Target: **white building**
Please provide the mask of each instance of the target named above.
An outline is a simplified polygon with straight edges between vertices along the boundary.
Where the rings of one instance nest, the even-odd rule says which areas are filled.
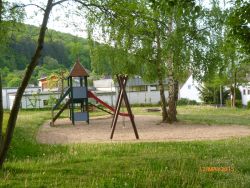
[[[39,93],[41,92],[35,93],[37,92],[33,92],[29,93],[24,93],[24,94],[21,100],[21,107],[22,109],[39,108],[49,108],[52,106],[50,105],[55,105],[55,100],[59,98],[60,96],[60,92],[45,92]],[[13,105],[16,93],[10,93],[9,96],[9,109],[11,109]],[[54,100],[54,104],[53,102]]]
[[[247,104],[249,100],[250,102],[250,85],[246,85],[244,86],[239,86],[239,89],[241,93],[242,99],[242,103],[245,107]]]
[[[93,85],[98,91],[109,92],[115,92],[115,85],[113,80],[111,79],[103,79],[99,80],[95,80],[93,81]]]
[[[137,76],[128,80],[126,89],[129,100],[131,104],[156,104],[160,102],[160,96],[159,87],[157,83],[148,83],[144,82],[141,78]],[[57,99],[61,96],[59,91],[50,91],[44,90],[40,87],[27,87],[21,101],[21,108],[39,108],[50,107],[49,102],[52,98]],[[93,82],[95,90],[94,91],[98,98],[99,98],[110,105],[114,106],[117,100],[118,86],[112,79],[104,79],[100,80],[97,80]],[[197,88],[199,86],[198,82],[193,80],[192,76],[190,76],[180,89],[179,98],[186,98],[191,100],[195,100],[198,102],[202,102],[199,96],[199,92]],[[17,88],[3,88],[3,105],[5,109],[11,109],[16,95]],[[166,99],[168,96],[168,92],[166,89],[165,93]],[[168,80],[164,80],[164,85],[166,86]],[[93,102],[90,98],[90,102]],[[250,100],[250,94],[249,97]]]
[[[190,75],[188,79],[186,81],[182,86],[179,91],[179,98],[185,98],[190,100],[194,100],[198,102],[202,102],[200,95],[200,93],[198,89],[200,86],[200,84],[195,80],[194,80],[192,75]]]
[[[14,100],[12,101],[9,99],[11,98],[10,95],[12,95],[16,93],[18,88],[3,88],[2,90],[3,104],[3,108],[6,109],[11,109],[12,103],[13,105]],[[27,87],[25,90],[24,95],[27,94],[37,93],[41,91],[41,88],[39,87]]]
[[[137,76],[128,80],[127,86],[126,89],[128,97],[130,104],[156,104],[160,102],[160,96],[159,87],[157,83],[145,83],[141,78]],[[117,84],[112,81],[114,80],[110,79],[104,79],[100,80],[97,80],[93,82],[93,84],[96,90],[95,92],[98,97],[102,100],[110,105],[114,105],[116,103],[116,99],[117,95],[119,89]],[[168,97],[168,93],[166,90],[165,93],[166,98]],[[167,81],[165,79],[164,83],[166,84]]]

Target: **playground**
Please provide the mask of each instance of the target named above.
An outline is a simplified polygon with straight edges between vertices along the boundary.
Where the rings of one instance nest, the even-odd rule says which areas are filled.
[[[128,118],[119,118],[114,136],[112,140],[109,139],[111,127],[110,126],[112,120],[111,116],[92,117],[89,124],[82,122],[77,122],[73,127],[69,119],[59,119],[56,126],[51,127],[47,121],[39,130],[36,138],[39,143],[54,144],[81,143],[105,143],[128,142],[147,142],[170,141],[184,141],[207,140],[217,140],[221,139],[248,136],[250,135],[250,129],[248,126],[230,125],[206,125],[178,123],[170,125],[163,123],[159,123],[162,117],[153,115],[136,115],[135,117],[137,129],[139,133],[140,139],[136,139],[130,122]]]
[[[64,93],[59,99],[52,109],[52,120],[40,127],[36,138],[39,143],[54,144],[81,143],[101,143],[124,142],[142,142],[175,141],[213,140],[247,136],[250,136],[250,130],[247,126],[229,125],[220,126],[215,124],[209,125],[203,125],[199,124],[195,125],[191,124],[186,124],[183,122],[179,122],[172,124],[161,123],[161,115],[134,115],[131,109],[125,88],[128,78],[126,75],[117,75],[117,79],[119,86],[117,101],[115,107],[111,106],[97,97],[93,91],[88,90],[88,84],[87,79],[89,75],[85,69],[78,60],[73,67],[68,77],[68,86]],[[109,115],[97,117],[90,117],[89,110],[89,105],[91,105],[109,114]],[[69,118],[59,119],[60,116],[65,109],[69,109]],[[124,102],[127,112],[121,112],[122,100]],[[90,99],[95,100],[97,104],[89,103]],[[103,108],[97,106],[99,103]],[[75,81],[77,77],[78,82]]]

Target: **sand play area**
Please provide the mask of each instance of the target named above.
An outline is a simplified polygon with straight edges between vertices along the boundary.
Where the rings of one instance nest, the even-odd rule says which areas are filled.
[[[90,119],[90,124],[83,122],[78,122],[74,127],[69,119],[61,119],[57,120],[54,127],[51,127],[48,122],[41,126],[37,135],[37,141],[41,143],[50,144],[84,143],[97,143],[130,142],[139,142],[162,141],[181,141],[204,140],[214,140],[237,137],[250,136],[250,127],[246,126],[232,125],[194,125],[179,123],[169,125],[171,124],[160,123],[161,118],[160,116],[140,115],[135,116],[135,120],[140,139],[136,140],[130,120],[127,118],[119,117],[114,135],[113,140],[110,140],[111,128],[110,128],[112,120],[111,116],[105,116]]]

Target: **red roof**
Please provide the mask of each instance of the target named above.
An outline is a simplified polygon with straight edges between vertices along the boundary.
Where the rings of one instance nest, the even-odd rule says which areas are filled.
[[[78,59],[77,61],[74,65],[70,72],[69,76],[74,77],[85,77],[89,76],[86,70],[82,65]]]

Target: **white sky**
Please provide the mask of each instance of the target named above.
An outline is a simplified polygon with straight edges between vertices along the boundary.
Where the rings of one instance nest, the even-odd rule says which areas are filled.
[[[50,17],[48,25],[48,28],[56,30],[62,32],[66,33],[70,33],[73,35],[80,36],[86,38],[87,38],[86,25],[86,20],[84,19],[84,15],[80,16],[73,15],[75,9],[77,8],[73,6],[75,5],[68,6],[66,6],[70,8],[66,8],[62,6],[58,5],[53,9],[53,10]],[[43,16],[43,12],[38,10],[40,9],[35,6],[27,6],[25,9],[27,15],[24,21],[27,24],[38,26],[41,24]],[[36,4],[44,8],[46,5],[47,0],[9,0],[9,2],[20,2],[24,4]],[[207,7],[210,7],[210,3],[208,3],[212,0],[197,0],[198,2]],[[223,2],[228,2],[230,0],[220,0],[221,2],[221,6],[223,7],[229,5],[229,3],[225,3]]]
[[[75,7],[73,6],[68,6],[71,7],[66,9],[66,8],[62,6],[58,5],[53,8],[53,9],[51,13],[49,21],[47,26],[49,29],[53,29],[61,32],[68,33],[69,33],[76,36],[80,36],[86,38],[87,38],[86,26],[86,22],[84,18],[84,15],[80,16],[73,15]],[[42,22],[43,16],[43,11],[39,10],[39,8],[31,5],[32,6],[27,6],[25,9],[26,13],[26,17],[25,18],[24,23],[37,26],[40,26]],[[24,4],[36,4],[44,8],[45,8],[47,1],[37,0],[36,1],[32,0],[9,0],[9,2],[20,2]]]

